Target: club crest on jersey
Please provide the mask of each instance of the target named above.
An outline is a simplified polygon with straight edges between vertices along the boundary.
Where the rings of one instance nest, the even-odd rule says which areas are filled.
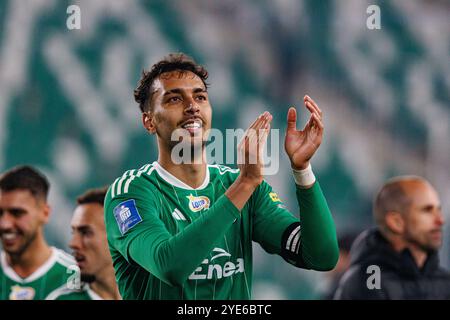
[[[209,209],[210,203],[210,201],[208,197],[204,196],[193,196],[191,193],[190,195],[186,197],[189,199],[189,207],[191,211],[196,212],[200,211],[204,209],[205,210]]]
[[[11,291],[9,297],[10,300],[33,300],[34,296],[35,296],[35,292],[34,288],[30,287],[22,287],[18,285],[15,285],[11,287]]]

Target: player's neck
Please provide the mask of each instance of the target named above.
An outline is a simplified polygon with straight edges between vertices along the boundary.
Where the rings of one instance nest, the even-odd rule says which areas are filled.
[[[51,249],[46,242],[42,234],[39,232],[35,239],[31,242],[26,250],[22,253],[18,255],[14,255],[6,254],[7,262],[16,273],[18,275],[22,278],[26,278],[32,274],[40,267],[51,257],[52,253]]]
[[[95,276],[96,280],[90,284],[91,289],[104,300],[122,300],[116,282],[114,270],[112,266],[104,268],[102,273]]]
[[[206,154],[204,148],[201,155],[201,159],[199,159],[190,164],[183,163],[181,164],[175,164],[172,160],[169,152],[159,152],[158,163],[167,171],[178,179],[194,189],[200,187],[203,183],[206,177],[207,164],[206,159]]]

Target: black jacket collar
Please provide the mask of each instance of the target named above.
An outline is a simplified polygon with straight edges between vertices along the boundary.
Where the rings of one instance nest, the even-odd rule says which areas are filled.
[[[389,243],[382,235],[378,229],[375,228],[364,231],[355,241],[351,250],[351,264],[374,264],[380,266],[382,269],[395,271],[397,273],[412,277],[429,276],[436,273],[439,269],[439,260],[438,253],[434,251],[429,252],[424,266],[420,269],[417,265],[409,249],[406,249],[401,252],[396,252]]]

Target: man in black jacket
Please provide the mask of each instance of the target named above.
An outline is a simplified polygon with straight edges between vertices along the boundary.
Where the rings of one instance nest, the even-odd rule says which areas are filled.
[[[413,176],[405,176],[395,178],[387,182],[378,193],[374,205],[374,216],[377,226],[373,229],[364,231],[354,242],[351,252],[351,265],[341,279],[339,286],[334,298],[339,299],[450,299],[450,275],[439,266],[438,251],[442,244],[442,228],[444,221],[438,194],[430,184],[422,178]]]

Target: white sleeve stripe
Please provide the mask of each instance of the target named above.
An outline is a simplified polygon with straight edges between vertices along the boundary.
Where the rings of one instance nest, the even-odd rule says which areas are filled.
[[[176,220],[180,220],[180,218],[177,214],[175,210],[174,212],[173,210],[172,215]]]
[[[134,175],[134,170],[131,171],[130,176],[127,180],[125,184],[124,190],[124,194],[128,193],[130,184],[136,177],[140,177],[141,175],[147,171],[148,171],[151,166],[151,164],[146,164],[148,165],[144,166],[140,169],[138,171],[136,175]],[[152,171],[151,169],[150,172]],[[154,169],[153,167],[152,169]]]
[[[125,179],[128,172],[128,171],[123,175],[121,176],[123,177],[120,177],[116,184],[115,189],[116,187],[116,191],[115,194],[118,195],[120,194],[120,191],[121,185],[124,179]]]
[[[180,217],[181,220],[186,221],[186,219],[182,213],[177,209],[175,209],[176,214]]]
[[[111,198],[114,198],[115,194],[115,188],[117,181],[121,178],[117,178],[113,183],[111,189]]]
[[[156,168],[152,166],[148,172],[147,171],[147,175],[151,175],[151,174],[155,169]]]
[[[146,169],[150,164],[146,164],[142,166],[138,171],[145,171]]]
[[[299,249],[301,246],[301,241],[299,241],[296,249],[295,252],[297,255],[299,253]]]
[[[139,177],[148,170],[151,165],[149,164],[148,164],[144,166],[140,169],[139,170],[136,176]]]
[[[299,244],[300,235],[300,231],[295,237],[290,250],[293,252],[296,252],[296,249],[295,251],[297,244],[298,242]]]
[[[151,165],[153,164],[149,164],[142,166],[139,170],[138,169],[136,174],[135,175],[136,169],[126,171],[122,176],[116,179],[113,183],[111,187],[111,198],[114,198],[115,196],[128,193],[130,184],[136,177],[140,177],[142,174],[147,173],[149,176],[154,169],[156,169]]]
[[[128,193],[129,187],[130,184],[132,180],[134,180],[135,177],[134,173],[134,169],[130,174],[130,176],[126,182],[125,185],[124,189],[124,193]]]
[[[117,195],[119,195],[123,192],[121,191],[122,185],[123,183],[128,176],[128,175],[132,173],[132,171],[135,171],[133,170],[129,170],[131,171],[127,171],[122,177],[119,181],[117,187]]]
[[[286,243],[286,250],[290,250],[290,245],[293,238],[299,231],[300,229],[300,225],[294,229],[288,238],[287,242]]]
[[[172,213],[173,217],[177,220],[183,220],[179,215],[177,211],[178,210],[174,210]]]

